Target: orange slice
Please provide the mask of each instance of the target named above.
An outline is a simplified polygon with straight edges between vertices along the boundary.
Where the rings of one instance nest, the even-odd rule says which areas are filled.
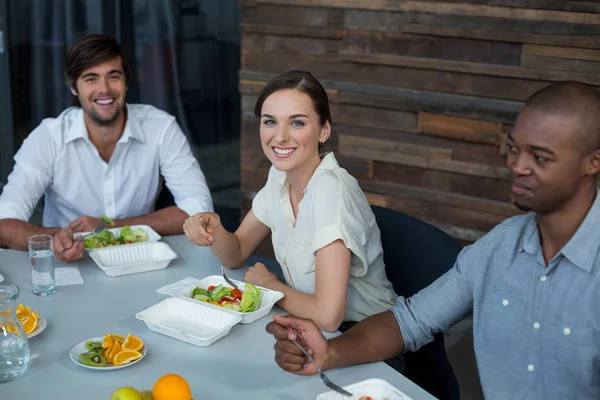
[[[115,341],[114,337],[113,337],[110,335],[106,335],[102,341],[102,345],[104,349],[111,349]]]
[[[123,344],[125,340],[126,339],[122,336],[117,334],[107,334],[104,336],[112,336],[115,340],[119,342],[119,344]]]
[[[117,366],[129,363],[138,359],[142,356],[140,352],[132,350],[123,350],[116,354],[113,359],[113,363],[116,367]]]
[[[107,359],[110,363],[114,363],[114,358],[116,355],[117,354],[122,351],[122,347],[120,343],[117,341],[115,341],[107,357]]]
[[[142,340],[138,337],[128,334],[128,335],[125,341],[122,346],[123,349],[126,350],[140,351],[143,348],[144,344]]]
[[[23,304],[19,304],[16,308],[16,314],[18,318],[29,316],[27,315],[31,314],[31,310],[29,306],[25,307],[24,308]]]
[[[20,320],[21,324],[22,324],[26,334],[30,334],[35,331],[36,327],[37,327],[38,319],[37,315],[33,314],[30,314],[29,316],[22,320]]]
[[[7,323],[9,324],[1,325],[0,326],[0,334],[2,331],[6,331],[8,333],[17,334],[18,336],[19,332],[15,326],[11,323]]]

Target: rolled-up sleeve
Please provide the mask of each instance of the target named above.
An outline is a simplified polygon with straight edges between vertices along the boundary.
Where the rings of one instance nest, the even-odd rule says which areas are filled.
[[[165,180],[165,184],[173,195],[176,205],[190,216],[200,212],[214,212],[214,207],[211,194],[204,175],[198,162],[192,152],[188,140],[177,123],[174,119],[167,127],[160,144],[160,165],[161,173]]]
[[[15,156],[15,165],[0,196],[0,219],[17,219],[25,221],[29,220],[35,207],[47,188],[52,183],[54,155],[57,149],[50,136],[50,132],[42,125],[33,131],[25,140]]]
[[[400,296],[395,305],[390,309],[396,317],[404,339],[405,351],[415,351],[433,340],[435,334],[444,332],[457,322],[463,319],[472,311],[473,303],[473,294],[466,275],[464,269],[470,262],[466,247],[459,256],[453,268],[447,272],[427,287],[408,299]]]

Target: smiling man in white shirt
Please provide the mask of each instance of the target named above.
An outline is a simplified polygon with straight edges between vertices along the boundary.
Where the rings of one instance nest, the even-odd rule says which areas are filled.
[[[127,104],[125,99],[131,71],[118,43],[110,37],[94,34],[82,38],[69,49],[65,62],[65,76],[73,96],[74,107],[68,108],[57,117],[45,119],[27,138],[15,156],[16,164],[0,197],[0,247],[26,250],[29,236],[42,233],[55,235],[55,251],[59,259],[69,262],[83,257],[83,243],[73,244],[73,232],[91,231],[100,223],[99,216],[104,215],[115,220],[116,226],[146,224],[162,235],[183,233],[183,223],[189,215],[213,210],[212,198],[204,176],[185,136],[173,116],[150,105]],[[156,201],[164,180],[177,205],[154,211]],[[41,195],[45,195],[43,227],[27,223]],[[66,248],[64,255],[59,253]]]

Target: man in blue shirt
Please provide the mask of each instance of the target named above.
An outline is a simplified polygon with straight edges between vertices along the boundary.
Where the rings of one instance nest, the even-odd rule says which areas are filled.
[[[542,89],[527,100],[507,141],[509,151],[507,165],[511,174],[515,206],[528,213],[507,219],[474,244],[463,249],[453,268],[425,289],[408,299],[401,297],[389,311],[370,317],[338,337],[327,341],[311,321],[290,317],[277,317],[266,329],[277,338],[275,360],[284,370],[303,375],[313,374],[317,371],[290,340],[298,339],[308,347],[323,370],[387,359],[400,352],[415,351],[432,340],[435,334],[445,331],[472,313],[475,352],[483,391],[487,399],[600,399],[600,197],[596,186],[600,168],[600,94],[593,88],[574,82],[559,82]]]

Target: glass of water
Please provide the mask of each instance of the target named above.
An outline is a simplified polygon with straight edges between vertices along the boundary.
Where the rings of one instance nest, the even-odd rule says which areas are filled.
[[[28,241],[30,262],[32,267],[32,290],[34,295],[41,296],[46,296],[54,294],[56,290],[55,275],[55,264],[53,244],[53,236],[41,234],[30,237]]]

